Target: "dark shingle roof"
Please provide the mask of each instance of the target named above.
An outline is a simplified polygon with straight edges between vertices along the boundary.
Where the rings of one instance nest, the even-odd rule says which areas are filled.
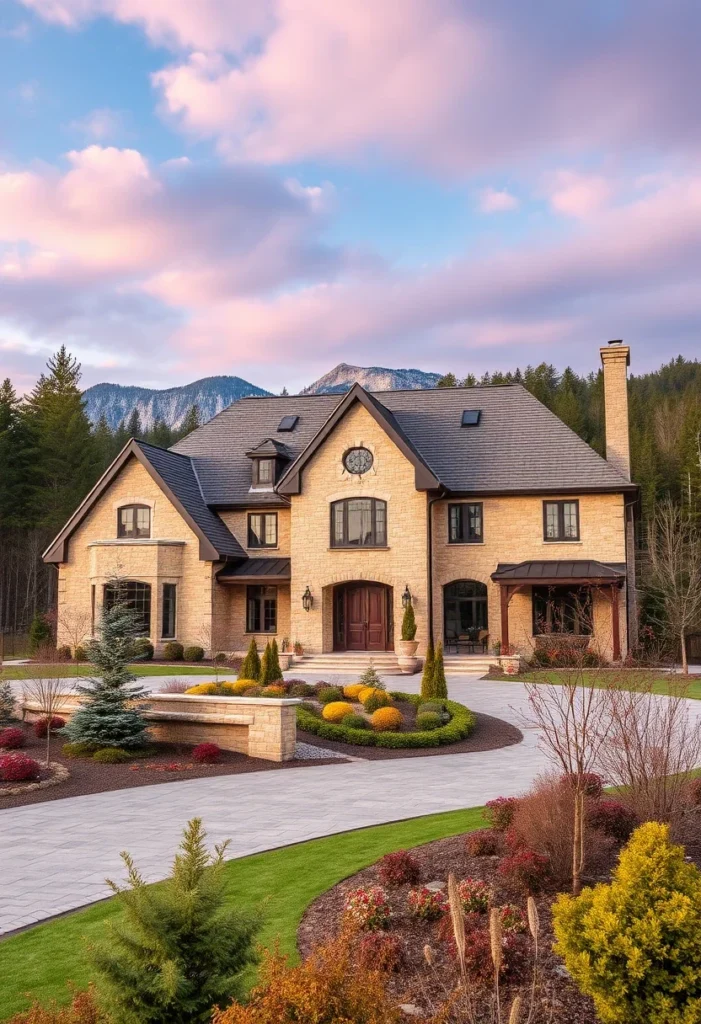
[[[255,580],[275,582],[284,581],[289,581],[291,576],[291,558],[259,558],[247,559],[239,564],[229,564],[217,573],[217,578],[234,582]]]
[[[386,411],[386,416],[447,490],[455,494],[612,491],[631,489],[630,483],[520,384],[468,388],[375,392],[370,399]],[[173,451],[192,456],[208,504],[220,506],[250,503],[250,463],[245,454],[270,437],[283,415],[299,415],[299,423],[285,441],[293,459],[297,459],[346,396],[324,395],[241,399],[173,447]],[[467,428],[461,426],[463,409],[481,409],[479,426]],[[256,503],[283,504],[285,499],[273,492],[256,496]]]
[[[265,456],[278,457],[286,459],[292,458],[292,454],[288,446],[272,438],[268,438],[246,453],[248,457],[256,457]]]

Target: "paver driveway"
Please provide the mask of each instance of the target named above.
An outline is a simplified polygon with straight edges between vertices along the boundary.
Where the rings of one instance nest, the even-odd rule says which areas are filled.
[[[65,799],[0,811],[0,934],[106,897],[105,877],[123,878],[119,851],[129,849],[147,880],[156,880],[166,875],[183,827],[195,814],[203,818],[211,842],[231,838],[230,856],[237,857],[337,832],[425,814],[474,806],[500,795],[515,795],[526,788],[545,764],[534,730],[524,729],[518,713],[526,701],[521,683],[486,682],[473,675],[449,679],[450,696],[477,710],[517,723],[524,731],[523,743],[499,750],[425,758],[367,761],[178,782]],[[418,689],[420,676],[405,679],[387,678],[388,688]],[[157,688],[163,679],[144,680]]]

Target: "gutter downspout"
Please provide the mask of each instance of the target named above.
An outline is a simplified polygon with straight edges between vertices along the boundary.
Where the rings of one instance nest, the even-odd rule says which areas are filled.
[[[428,606],[428,639],[431,644],[434,644],[434,618],[433,595],[433,554],[432,531],[432,509],[434,504],[446,497],[446,491],[444,487],[437,496],[428,499],[427,506],[427,552],[428,574],[427,584]]]

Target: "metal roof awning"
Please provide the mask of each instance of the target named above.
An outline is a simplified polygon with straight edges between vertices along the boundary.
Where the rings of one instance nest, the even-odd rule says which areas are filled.
[[[289,558],[255,558],[246,560],[237,564],[232,562],[224,566],[217,574],[217,580],[224,584],[262,584],[273,585],[283,583],[289,583],[291,576]]]
[[[500,563],[491,577],[494,582],[505,584],[564,585],[568,584],[619,585],[626,579],[626,567],[624,563],[603,563],[596,560],[544,560],[542,561],[526,561],[516,564]]]

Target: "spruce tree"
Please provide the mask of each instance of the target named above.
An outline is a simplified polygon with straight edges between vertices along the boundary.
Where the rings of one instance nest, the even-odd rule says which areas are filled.
[[[268,673],[270,678],[270,682],[277,682],[282,680],[283,676],[279,660],[279,653],[276,639],[273,639],[270,648],[269,668]]]
[[[432,697],[440,699],[447,699],[448,695],[447,684],[444,667],[443,643],[439,642],[435,651],[433,672]]]
[[[31,654],[37,654],[43,646],[44,647],[50,643],[52,638],[52,634],[51,627],[47,619],[44,615],[37,613],[32,621],[29,631],[28,640]]]
[[[372,662],[361,676],[359,682],[364,686],[382,690],[385,690],[385,685],[379,676]]]
[[[103,610],[98,638],[88,645],[88,656],[98,670],[98,676],[77,687],[83,699],[80,709],[75,713],[66,727],[66,732],[72,742],[82,741],[96,744],[101,747],[112,746],[124,749],[143,747],[148,741],[147,726],[140,709],[129,704],[145,694],[143,687],[132,685],[136,678],[129,669],[129,661],[133,657],[134,643],[139,631],[135,614],[125,603],[119,601],[111,607]],[[119,580],[111,585],[119,589]]]
[[[238,678],[243,679],[258,681],[260,676],[261,668],[260,658],[258,654],[257,646],[255,638],[252,638],[249,646],[248,651],[239,671]]]
[[[101,471],[107,468],[113,460],[117,453],[115,449],[115,438],[109,426],[104,413],[102,413],[99,420],[93,429],[93,435],[96,457]]]
[[[6,680],[0,682],[0,722],[13,719],[16,702],[10,682]]]
[[[130,435],[125,423],[124,420],[121,420],[114,434],[114,449],[115,455],[119,453],[130,439]]]
[[[457,379],[454,373],[449,372],[438,380],[435,386],[440,389],[454,388],[458,385]]]
[[[259,920],[238,910],[228,898],[224,859],[227,843],[216,846],[212,855],[207,851],[201,819],[196,818],[188,823],[169,878],[157,885],[146,885],[128,853],[121,854],[128,871],[128,884],[122,888],[109,881],[122,911],[110,928],[106,939],[88,952],[95,973],[98,997],[113,1024],[205,1024],[210,1020],[213,1007],[244,996],[243,970],[255,961],[254,940]]]
[[[201,424],[198,404],[194,403],[188,411],[178,431],[179,436],[183,437],[197,429]]]
[[[421,685],[421,695],[424,700],[431,700],[434,696],[434,650],[433,641],[429,639],[425,656]]]
[[[126,429],[128,436],[132,438],[141,438],[143,434],[143,429],[138,408],[135,407],[132,411],[127,422]]]
[[[166,449],[173,443],[173,438],[171,429],[162,419],[158,418],[155,421],[148,437],[149,442],[154,445]]]

